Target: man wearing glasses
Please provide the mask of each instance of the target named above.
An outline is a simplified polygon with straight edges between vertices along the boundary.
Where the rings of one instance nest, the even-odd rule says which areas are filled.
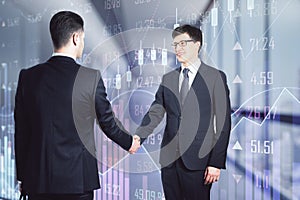
[[[183,25],[175,29],[172,34],[173,40],[173,45],[177,59],[181,63],[181,67],[170,72],[164,75],[161,83],[156,94],[155,99],[136,132],[143,141],[149,135],[150,135],[163,118],[166,112],[166,125],[160,150],[161,178],[166,199],[171,200],[189,200],[210,199],[210,190],[213,183],[218,181],[220,177],[220,169],[225,169],[225,165],[231,125],[231,112],[228,86],[227,86],[225,74],[221,71],[207,65],[199,59],[199,53],[202,43],[202,32],[198,28],[188,25]]]

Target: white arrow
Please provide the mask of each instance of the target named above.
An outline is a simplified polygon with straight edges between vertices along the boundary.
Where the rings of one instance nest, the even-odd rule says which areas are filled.
[[[237,150],[243,150],[239,142],[237,141],[233,147],[232,149]]]
[[[237,184],[238,184],[242,177],[242,175],[239,175],[233,174],[233,176]]]
[[[236,77],[234,79],[232,83],[237,84],[239,84],[243,82],[239,76],[237,74]]]
[[[234,51],[241,50],[242,50],[241,44],[238,42],[236,42],[235,46],[233,48]]]

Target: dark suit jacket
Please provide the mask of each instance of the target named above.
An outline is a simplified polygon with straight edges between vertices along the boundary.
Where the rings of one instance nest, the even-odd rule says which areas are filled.
[[[155,96],[155,99],[148,112],[144,117],[140,127],[137,128],[136,134],[143,138],[147,137],[161,121],[166,113],[166,125],[161,146],[160,155],[160,164],[164,167],[171,165],[180,155],[186,167],[191,170],[203,170],[208,166],[213,166],[219,168],[225,168],[225,164],[231,126],[231,112],[229,96],[229,92],[226,81],[226,77],[224,73],[207,65],[202,62],[197,74],[182,106],[179,100],[179,78],[180,68],[172,71],[164,75],[161,83]]]
[[[106,98],[106,91],[99,71],[83,67],[77,64],[72,58],[61,56],[53,56],[46,62],[20,72],[15,104],[15,150],[17,174],[17,179],[22,181],[24,191],[31,193],[82,193],[86,191],[90,191],[100,187],[98,174],[97,163],[95,156],[94,125],[96,119],[107,136],[128,151],[132,143],[132,137],[120,126],[119,122],[115,119],[109,102]]]

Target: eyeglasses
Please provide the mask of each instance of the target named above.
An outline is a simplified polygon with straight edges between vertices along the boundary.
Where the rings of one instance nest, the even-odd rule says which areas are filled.
[[[172,43],[172,45],[175,49],[177,46],[178,45],[181,47],[185,47],[186,46],[188,42],[194,42],[194,40],[180,40],[182,41]]]

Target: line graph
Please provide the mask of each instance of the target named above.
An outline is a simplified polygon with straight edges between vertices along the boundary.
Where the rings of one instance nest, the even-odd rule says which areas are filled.
[[[257,122],[257,120],[253,120],[248,118],[244,116],[235,124],[231,130],[234,131],[239,124],[244,120],[246,120],[250,122],[259,126],[262,126],[267,119],[271,117],[269,116],[272,115],[272,111],[274,111],[276,107],[282,96],[286,94],[287,95],[291,97],[291,99],[300,104],[300,100],[286,87],[282,88],[273,88],[269,90],[260,92],[257,94],[253,96],[243,103],[231,116],[233,117],[237,115],[238,115],[248,102],[249,102],[254,98],[267,92],[273,91],[276,90],[281,90],[280,94],[278,96],[274,102],[272,106],[270,106],[270,108],[268,112],[261,122]],[[300,88],[293,88],[299,90],[300,90]],[[278,111],[277,109],[276,113]],[[273,113],[274,115],[276,114],[274,113]]]

